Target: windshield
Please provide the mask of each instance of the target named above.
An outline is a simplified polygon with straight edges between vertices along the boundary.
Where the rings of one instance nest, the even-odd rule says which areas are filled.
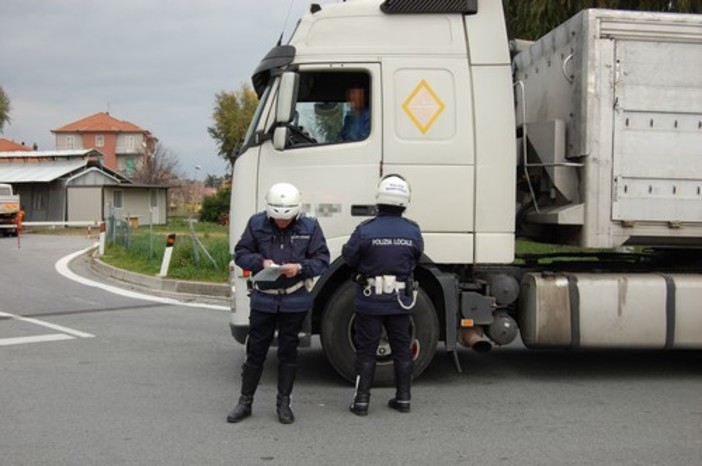
[[[248,147],[254,144],[254,136],[257,128],[259,124],[260,119],[269,96],[271,91],[271,85],[269,84],[265,89],[259,101],[256,109],[253,115],[242,145],[241,152],[242,152]]]

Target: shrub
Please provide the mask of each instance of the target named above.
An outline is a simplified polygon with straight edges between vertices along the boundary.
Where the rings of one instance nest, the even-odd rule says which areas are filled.
[[[205,197],[203,200],[200,212],[200,221],[212,222],[224,225],[228,224],[231,190],[229,185],[218,190],[214,195]]]

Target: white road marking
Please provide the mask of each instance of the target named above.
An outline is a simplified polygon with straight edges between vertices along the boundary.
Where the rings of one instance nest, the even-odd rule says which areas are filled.
[[[6,346],[18,344],[32,343],[73,339],[76,337],[85,338],[92,338],[94,335],[47,322],[33,318],[28,318],[13,314],[0,312],[0,316],[49,328],[62,332],[61,334],[53,334],[25,337],[6,338],[0,339],[0,346]]]
[[[26,337],[6,338],[0,339],[0,346],[7,346],[20,344],[33,343],[53,341],[57,341],[74,339],[75,337],[69,335],[63,334],[50,334],[46,335]]]
[[[24,317],[17,315],[0,312],[0,316],[8,317],[18,321],[22,321],[42,326],[65,333],[71,335],[78,337],[85,338],[89,338],[94,337],[94,335],[65,327],[36,319]]]
[[[88,279],[77,275],[70,270],[68,266],[71,260],[95,248],[97,244],[82,250],[68,255],[56,262],[55,267],[58,273],[72,280],[88,286],[99,288],[112,293],[132,298],[172,305],[230,311],[230,307],[203,303],[193,303],[180,301],[175,299],[155,296],[124,289],[106,284],[94,281]]]

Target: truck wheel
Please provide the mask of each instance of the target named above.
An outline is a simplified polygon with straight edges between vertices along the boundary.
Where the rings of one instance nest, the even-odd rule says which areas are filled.
[[[322,317],[321,332],[321,341],[326,357],[334,369],[345,379],[350,382],[355,382],[354,312],[355,283],[348,281],[341,286],[327,304]],[[438,318],[434,306],[424,291],[420,289],[415,307],[412,312],[411,324],[412,342],[412,353],[414,360],[413,378],[418,377],[427,367],[435,354],[439,332]],[[377,361],[374,384],[378,386],[392,386],[394,382],[394,373],[390,347],[384,330],[377,353]]]

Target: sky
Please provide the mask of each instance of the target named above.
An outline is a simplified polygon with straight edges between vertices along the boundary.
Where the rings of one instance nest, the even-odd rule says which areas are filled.
[[[10,119],[0,137],[31,145],[36,143],[41,151],[55,149],[55,139],[52,130],[99,112],[109,112],[114,118],[130,122],[152,133],[166,149],[177,157],[181,174],[189,178],[203,179],[208,175],[223,176],[228,165],[217,153],[216,141],[209,136],[207,128],[211,126],[216,94],[221,91],[237,91],[243,83],[251,85],[250,76],[262,57],[275,45],[282,33],[285,44],[299,17],[309,9],[310,0],[0,0],[0,85],[11,100]],[[315,0],[321,5],[339,0]]]

